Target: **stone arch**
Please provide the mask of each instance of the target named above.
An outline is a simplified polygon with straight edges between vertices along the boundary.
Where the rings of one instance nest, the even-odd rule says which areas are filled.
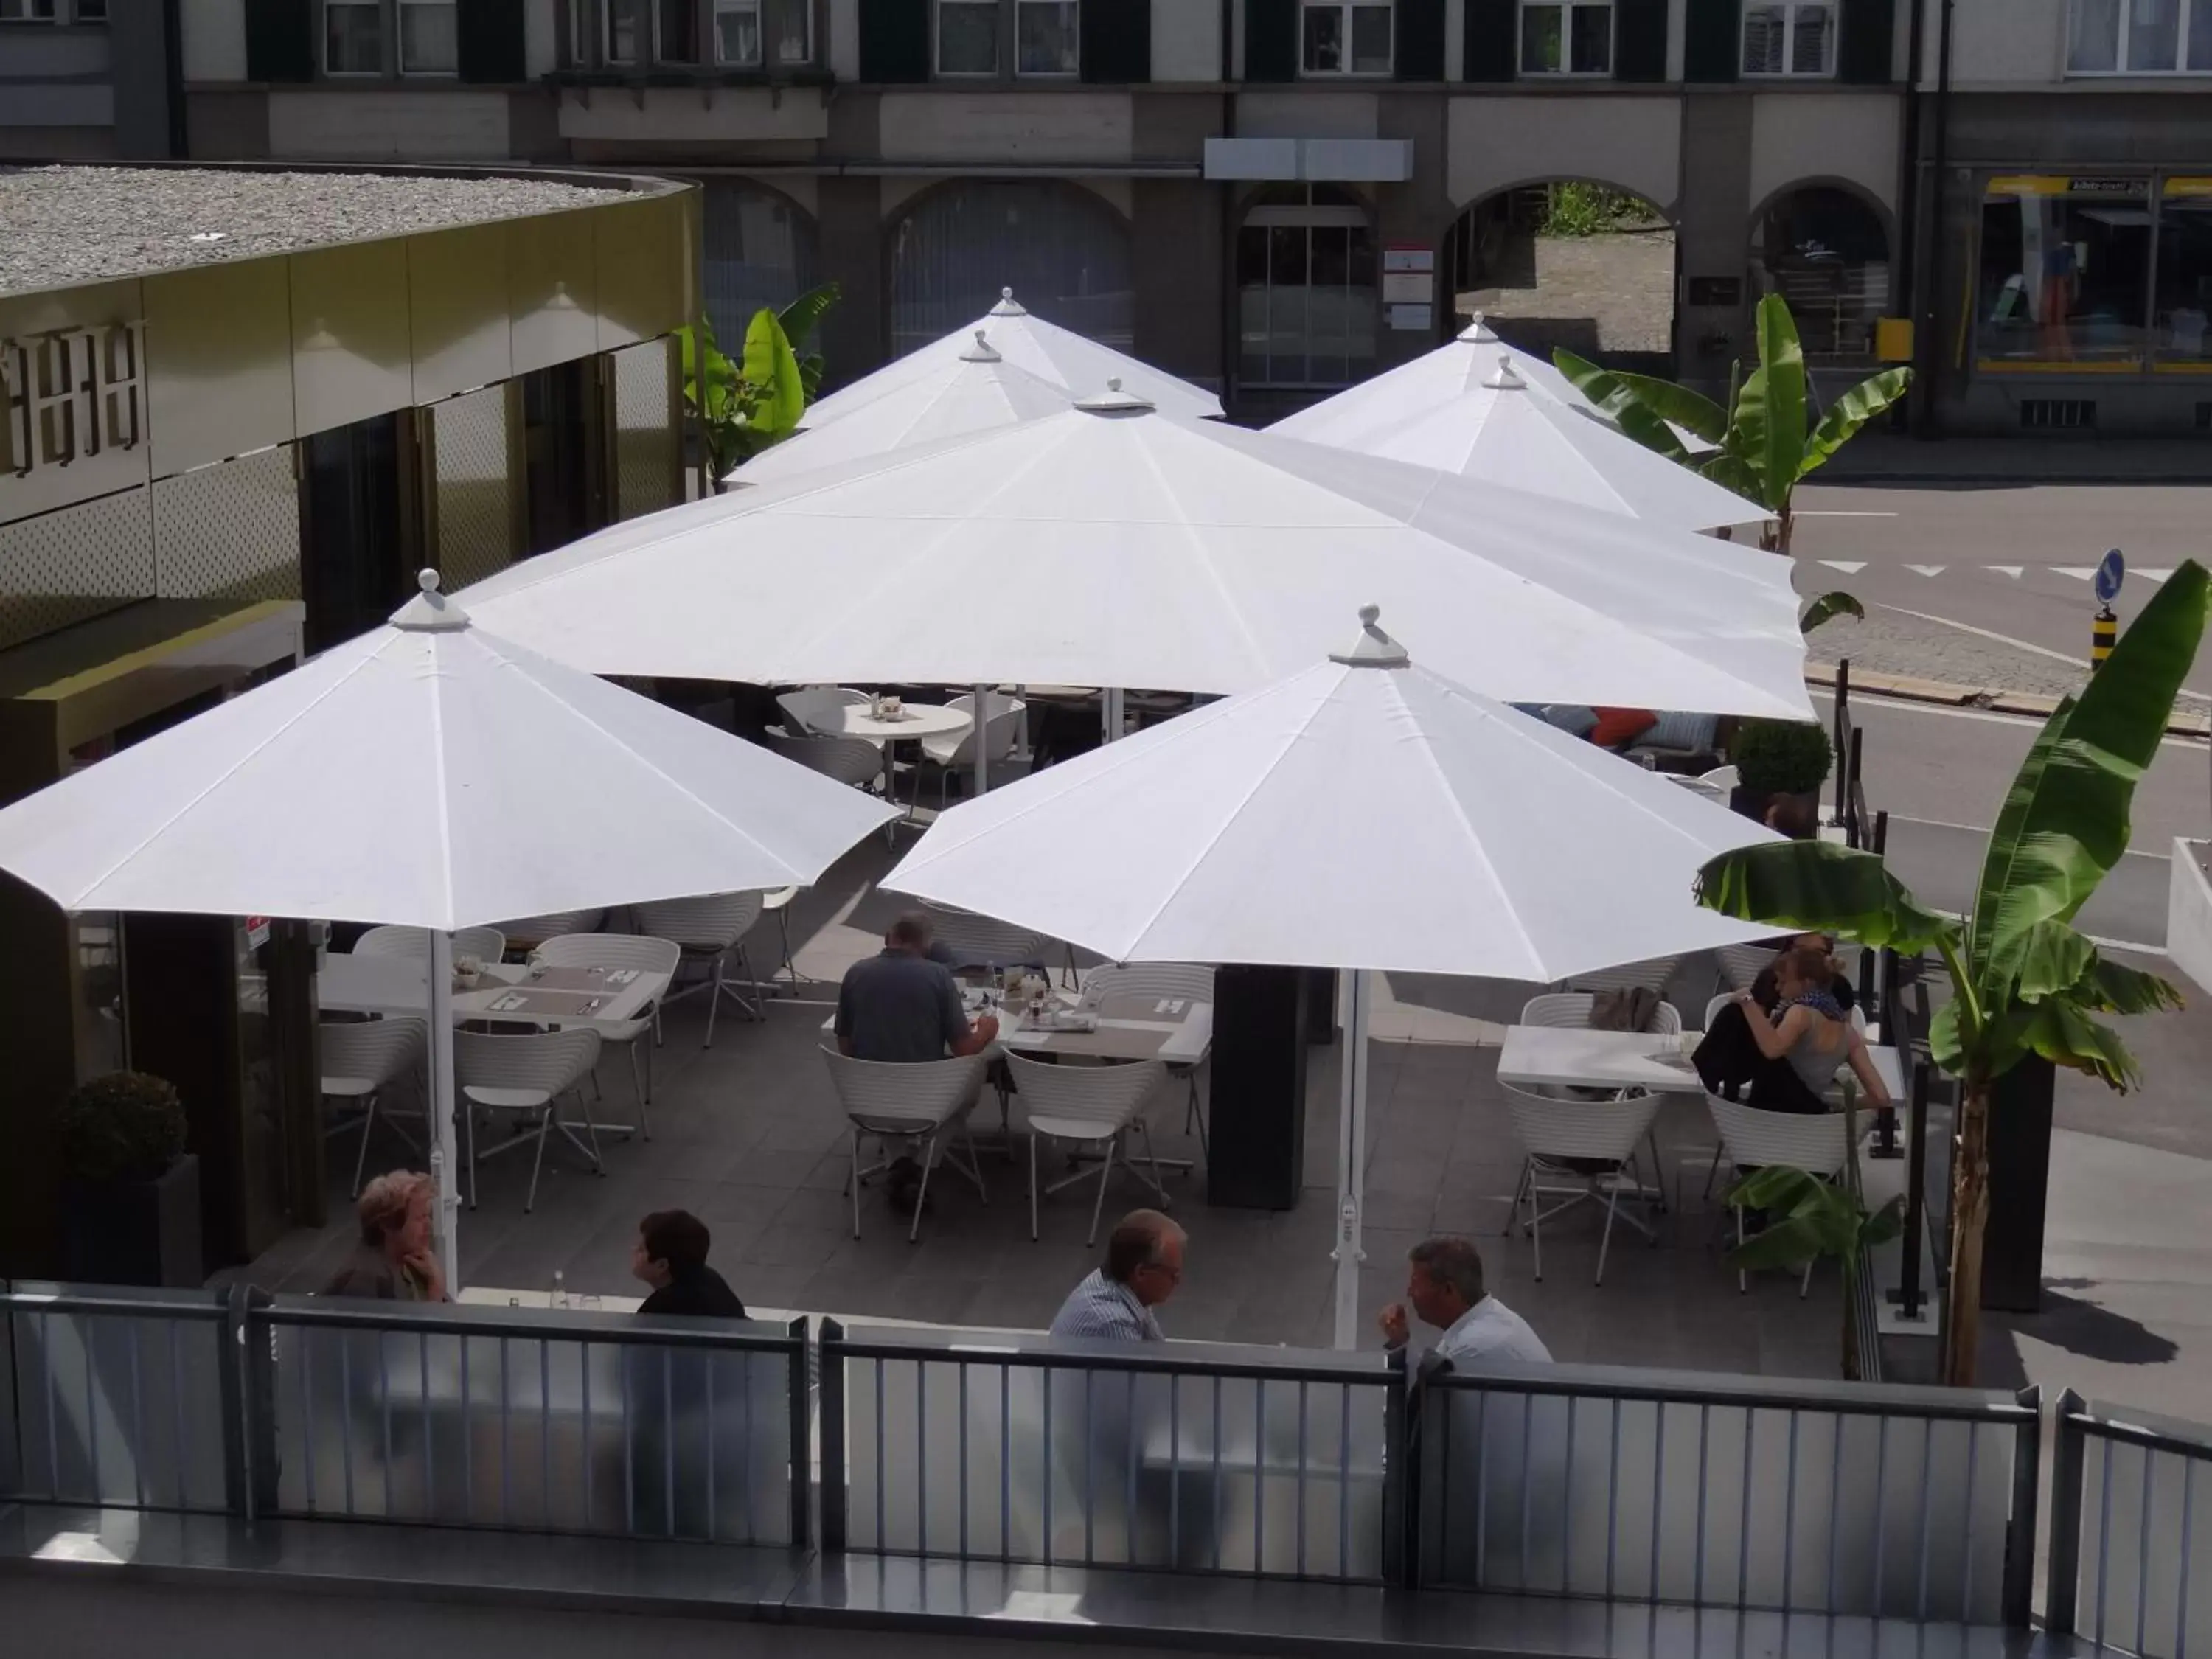
[[[1748,235],[1749,291],[1753,297],[1780,292],[1790,305],[1809,363],[1815,368],[1863,368],[1875,362],[1875,322],[1893,309],[1896,249],[1894,216],[1881,199],[1855,180],[1818,174],[1793,180],[1771,191],[1751,215]]]

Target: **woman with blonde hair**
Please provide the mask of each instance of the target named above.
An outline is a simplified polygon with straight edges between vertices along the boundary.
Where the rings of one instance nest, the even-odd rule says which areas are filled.
[[[380,1176],[365,1185],[356,1205],[361,1235],[352,1253],[324,1285],[321,1295],[438,1302],[449,1301],[431,1233],[435,1186],[428,1174],[402,1170]]]
[[[1840,1066],[1848,1064],[1863,1088],[1868,1108],[1879,1109],[1890,1104],[1887,1091],[1868,1051],[1863,1035],[1855,1029],[1833,989],[1837,966],[1823,945],[1797,945],[1783,955],[1776,965],[1778,1000],[1771,1016],[1762,1017],[1751,992],[1739,994],[1749,1033],[1762,1060],[1752,1079],[1748,1104],[1762,1109],[1814,1114],[1828,1110],[1825,1096]]]

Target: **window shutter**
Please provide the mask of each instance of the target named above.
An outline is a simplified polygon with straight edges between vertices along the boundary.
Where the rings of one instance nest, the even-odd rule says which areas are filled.
[[[1864,84],[1888,84],[1893,79],[1894,0],[1842,0],[1838,54],[1838,77],[1843,82]]]
[[[1140,83],[1151,80],[1151,0],[1082,0],[1079,14],[1081,77],[1085,82],[1119,84]]]
[[[463,82],[520,84],[527,79],[524,0],[471,0],[457,7],[459,75]]]
[[[1660,82],[1667,79],[1668,0],[1615,0],[1614,78],[1621,82]]]
[[[927,82],[931,74],[931,0],[860,0],[859,10],[860,79],[864,82],[891,83]]]
[[[316,8],[300,0],[246,0],[245,12],[248,80],[259,82],[307,82],[314,78],[316,58],[313,26]]]
[[[1249,82],[1281,82],[1297,80],[1299,70],[1299,6],[1297,0],[1245,0],[1244,79]]]
[[[1462,76],[1469,82],[1508,82],[1516,79],[1517,59],[1517,6],[1515,0],[1466,0]]]
[[[1414,82],[1440,82],[1444,79],[1445,0],[1396,0],[1395,10],[1395,79]]]
[[[1686,17],[1685,80],[1691,82],[1732,82],[1739,78],[1741,45],[1741,0],[1689,0]]]

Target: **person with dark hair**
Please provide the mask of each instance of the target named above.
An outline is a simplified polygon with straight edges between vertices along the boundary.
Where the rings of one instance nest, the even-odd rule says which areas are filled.
[[[1740,993],[1737,999],[1757,1060],[1750,1079],[1749,1104],[1760,1109],[1811,1114],[1827,1111],[1825,1096],[1839,1068],[1847,1064],[1861,1083],[1869,1109],[1879,1109],[1890,1104],[1887,1090],[1871,1059],[1863,1036],[1855,1029],[1832,988],[1838,975],[1823,944],[1807,945],[1799,942],[1776,963],[1778,1002],[1771,1014],[1760,1018],[1753,992]]]
[[[1770,1024],[1780,1016],[1779,970],[1786,957],[1801,952],[1817,957],[1826,965],[1825,973],[1814,973],[1814,988],[1824,991],[1844,1020],[1849,1021],[1856,995],[1849,977],[1832,960],[1833,939],[1820,933],[1804,933],[1783,939],[1775,958],[1756,975],[1749,990],[1715,1013],[1692,1059],[1708,1091],[1730,1100],[1739,1099],[1747,1086],[1754,1091],[1753,1104],[1765,1103],[1769,1109],[1807,1111],[1822,1109],[1807,1104],[1800,1093],[1775,1074],[1751,1028],[1754,1020]],[[1771,1097],[1765,1103],[1755,1097],[1761,1091]],[[1763,1091],[1759,1087],[1762,1079],[1767,1079]]]
[[[1408,1251],[1409,1271],[1407,1302],[1422,1322],[1443,1331],[1433,1349],[1435,1357],[1457,1364],[1478,1359],[1550,1363],[1552,1354],[1525,1321],[1487,1291],[1480,1254],[1471,1240],[1449,1236],[1427,1238]],[[1402,1348],[1411,1338],[1406,1304],[1391,1304],[1377,1318],[1388,1349]]]
[[[1181,1226],[1156,1210],[1137,1210],[1124,1217],[1109,1237],[1105,1265],[1089,1274],[1069,1295],[1051,1325],[1051,1336],[1153,1341],[1165,1340],[1153,1310],[1170,1297],[1182,1280],[1187,1235]]]
[[[963,1012],[959,987],[949,968],[931,957],[932,928],[926,913],[908,911],[893,921],[881,953],[848,967],[841,985],[833,1029],[840,1052],[861,1060],[896,1063],[921,1063],[981,1053],[997,1036],[996,1018],[987,1013],[971,1024]]]
[[[435,1184],[426,1173],[399,1170],[374,1178],[362,1188],[356,1205],[361,1237],[356,1249],[322,1288],[321,1295],[436,1302],[449,1300],[433,1240]]]
[[[685,1210],[672,1210],[647,1214],[641,1222],[631,1264],[632,1275],[653,1288],[638,1310],[642,1315],[673,1315],[746,1319],[744,1305],[724,1279],[706,1263],[711,1237],[706,1224]]]

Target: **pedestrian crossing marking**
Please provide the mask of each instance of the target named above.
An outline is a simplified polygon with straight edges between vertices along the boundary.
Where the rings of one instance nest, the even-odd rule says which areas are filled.
[[[2096,573],[2096,567],[2048,567],[2053,574],[2064,575],[2085,581],[2092,580]]]
[[[1993,565],[1982,567],[1985,569],[2003,574],[2016,580],[2021,578],[2025,567],[2018,565]]]
[[[1847,575],[1854,575],[1866,568],[1865,562],[1839,561],[1824,559],[1819,562],[1826,567],[1838,571]]]
[[[1905,568],[1923,576],[1931,578],[1941,574],[1947,567],[1940,565],[1909,564]]]

